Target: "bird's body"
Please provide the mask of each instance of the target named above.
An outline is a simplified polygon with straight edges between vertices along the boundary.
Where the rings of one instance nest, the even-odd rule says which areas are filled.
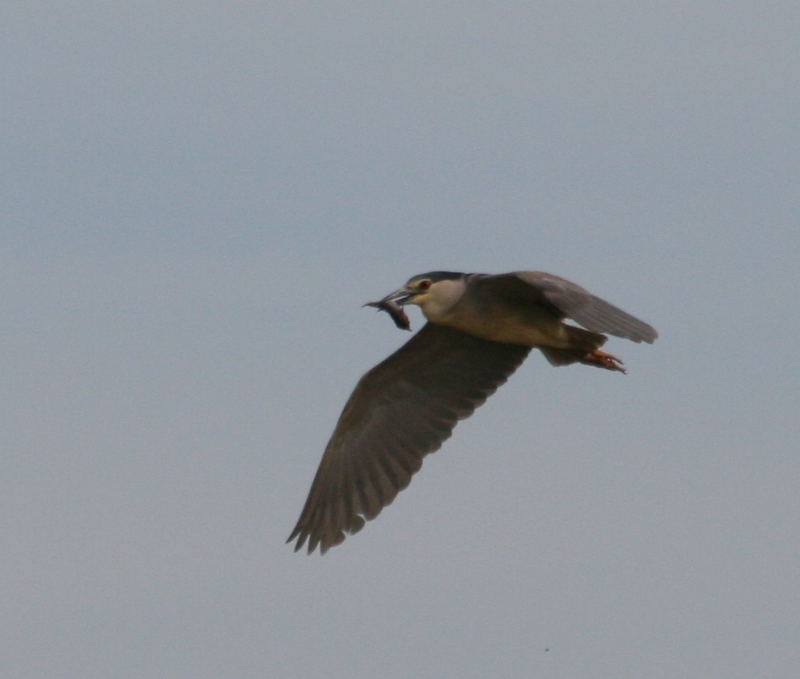
[[[319,545],[322,552],[344,540],[345,533],[354,533],[389,504],[420,467],[424,456],[437,449],[450,434],[457,421],[468,417],[524,360],[531,348],[539,348],[553,366],[578,362],[623,372],[620,359],[599,350],[609,333],[638,342],[653,342],[658,334],[652,327],[563,278],[541,272],[515,272],[497,275],[432,272],[413,277],[402,287],[371,306],[391,310],[392,305],[413,303],[420,307],[428,323],[402,347],[363,376],[345,406],[323,456],[301,516],[289,539],[297,538],[296,550],[308,540],[309,553]],[[565,318],[572,318],[584,327],[580,328],[563,322]]]
[[[528,304],[511,298],[501,298],[493,300],[480,289],[478,273],[474,279],[466,278],[453,284],[453,297],[459,299],[450,307],[434,302],[428,302],[420,308],[429,322],[447,326],[483,339],[532,347],[543,346],[565,347],[568,340],[564,326],[556,316],[539,305]],[[463,294],[468,285],[474,290],[474,294],[468,295]]]

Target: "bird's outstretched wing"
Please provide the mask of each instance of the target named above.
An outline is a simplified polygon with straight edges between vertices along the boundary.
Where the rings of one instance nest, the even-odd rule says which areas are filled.
[[[569,317],[588,330],[600,333],[607,333],[634,341],[652,343],[656,338],[658,333],[653,327],[591,293],[582,287],[563,278],[548,273],[531,271],[520,271],[505,274],[480,276],[476,278],[475,285],[485,289],[495,295],[500,295],[518,302],[540,304],[548,306],[561,317]]]
[[[513,373],[530,351],[528,347],[486,341],[443,326],[426,324],[415,336],[389,357],[366,373],[358,383],[346,404],[324,453],[299,520],[287,541],[297,538],[295,552],[307,542],[309,554],[319,545],[322,553],[345,540],[345,533],[355,533],[394,499],[398,492],[408,485],[413,474],[421,468],[423,456],[438,449],[458,421],[467,417]]]

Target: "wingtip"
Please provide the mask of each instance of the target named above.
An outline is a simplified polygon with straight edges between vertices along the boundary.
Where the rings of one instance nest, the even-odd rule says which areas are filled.
[[[644,342],[648,344],[653,344],[658,337],[658,332],[654,328],[651,327],[640,336],[639,341]]]
[[[303,534],[303,532],[298,524],[293,530],[286,540],[286,544],[290,543],[296,539],[296,542],[293,548],[293,550],[295,553],[301,550],[306,541],[307,535]]]

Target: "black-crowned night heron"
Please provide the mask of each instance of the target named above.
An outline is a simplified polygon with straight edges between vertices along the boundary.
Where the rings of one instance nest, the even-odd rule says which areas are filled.
[[[638,342],[654,342],[657,330],[568,280],[542,272],[515,272],[497,275],[432,272],[412,277],[405,285],[373,305],[389,311],[398,325],[405,325],[405,317],[398,305],[418,304],[428,322],[414,337],[361,378],[347,402],[324,453],[299,520],[287,541],[297,538],[295,550],[301,549],[307,540],[309,554],[319,545],[322,553],[345,540],[345,533],[356,533],[396,497],[421,467],[423,457],[439,448],[459,420],[466,418],[514,372],[533,347],[539,349],[553,366],[580,363],[623,372],[621,360],[598,349],[607,341],[604,332]],[[566,317],[578,322],[582,328],[562,323]]]

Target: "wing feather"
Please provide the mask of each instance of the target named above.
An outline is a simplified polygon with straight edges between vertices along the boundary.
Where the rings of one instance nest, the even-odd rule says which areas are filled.
[[[301,549],[307,541],[309,554],[319,545],[322,553],[362,527],[365,519],[372,519],[408,485],[414,473],[420,469],[424,456],[438,449],[451,433],[458,420],[466,418],[512,374],[530,352],[528,347],[486,341],[443,326],[428,324],[398,350],[363,376],[346,404],[324,453],[299,520],[287,541],[296,540],[295,550]]]
[[[584,288],[561,277],[542,272],[530,271],[519,271],[506,274],[483,276],[477,279],[476,283],[481,286],[490,286],[491,291],[518,302],[539,304],[548,307],[561,317],[569,317],[588,330],[599,333],[607,333],[634,341],[652,343],[659,334],[653,327],[604,300],[594,295]]]

